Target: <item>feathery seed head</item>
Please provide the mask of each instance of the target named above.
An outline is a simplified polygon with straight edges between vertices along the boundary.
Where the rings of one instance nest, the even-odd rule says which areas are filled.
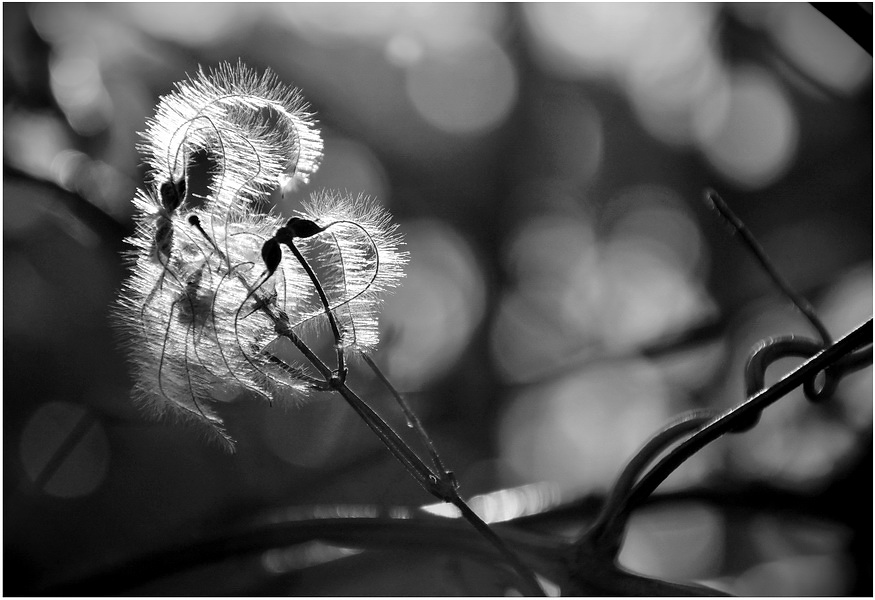
[[[311,364],[300,364],[305,355],[292,341],[312,326],[328,323],[327,305],[337,323],[342,347],[366,352],[377,347],[380,294],[399,284],[407,258],[400,237],[388,214],[369,199],[325,192],[314,194],[299,216],[287,219],[254,211],[254,203],[277,186],[293,181],[304,182],[318,167],[323,144],[298,94],[280,85],[269,71],[261,76],[243,66],[225,64],[207,74],[203,70],[162,98],[140,145],[151,170],[146,192],[141,190],[134,197],[136,231],[128,240],[131,272],[120,293],[113,316],[126,338],[135,379],[135,398],[154,413],[168,414],[202,423],[230,450],[234,447],[215,408],[217,400],[248,392],[269,400],[301,400],[319,379]],[[215,167],[205,202],[193,207],[187,196],[187,163],[195,152],[211,153]]]
[[[139,148],[146,158],[155,181],[183,178],[190,156],[199,151],[205,151],[216,158],[219,165],[212,178],[210,202],[221,212],[242,209],[264,197],[269,191],[288,182],[306,183],[320,165],[323,143],[303,100],[297,91],[283,86],[269,69],[261,76],[241,64],[234,66],[225,63],[207,73],[202,69],[193,77],[176,85],[175,91],[161,98],[154,117],[149,119]]]

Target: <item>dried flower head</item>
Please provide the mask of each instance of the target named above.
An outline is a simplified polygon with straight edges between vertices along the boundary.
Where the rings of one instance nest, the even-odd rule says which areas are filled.
[[[238,318],[241,307],[248,297],[269,307],[277,300],[267,288],[253,294],[252,284],[259,276],[260,246],[281,223],[276,216],[254,215],[222,225],[215,224],[208,235],[199,223],[203,213],[196,211],[173,220],[176,243],[168,265],[156,264],[148,250],[149,242],[143,235],[136,235],[129,241],[142,251],[135,253],[132,273],[122,288],[118,316],[127,337],[136,382],[135,393],[137,399],[158,413],[170,411],[207,423],[223,439],[230,442],[212,406],[218,398],[232,398],[247,390],[265,398],[303,397],[308,389],[304,379],[295,378],[272,362],[267,346],[275,339],[274,323],[267,311],[256,310],[244,320]],[[282,280],[282,294],[292,296],[301,291],[304,281]]]
[[[246,392],[273,401],[302,399],[315,387],[325,387],[325,370],[301,349],[299,337],[309,328],[321,335],[325,330],[311,325],[332,321],[340,371],[345,350],[369,351],[377,345],[377,316],[381,294],[399,283],[407,254],[400,250],[401,240],[387,213],[367,198],[328,193],[314,194],[301,214],[289,220],[255,211],[254,202],[290,177],[303,182],[318,167],[322,143],[298,95],[281,87],[269,73],[259,78],[245,67],[225,65],[208,75],[201,71],[195,79],[178,85],[176,92],[162,99],[147,129],[143,146],[153,179],[134,197],[136,232],[129,238],[131,273],[120,293],[114,317],[125,335],[135,377],[135,398],[154,413],[175,415],[202,423],[231,450],[233,445],[214,406]],[[196,206],[188,200],[186,165],[192,152],[211,152],[215,166],[206,200]]]
[[[148,120],[140,150],[146,158],[154,181],[177,180],[184,178],[187,163],[195,152],[206,151],[216,159],[218,171],[213,174],[210,201],[218,212],[243,209],[278,185],[286,185],[290,182],[306,183],[310,175],[317,170],[322,154],[322,140],[299,92],[281,85],[270,70],[260,76],[240,63],[236,66],[225,63],[206,74],[202,69],[192,78],[176,85],[176,91],[161,98],[154,117]]]
[[[371,199],[361,196],[355,198],[325,191],[311,196],[299,216],[316,223],[324,229],[321,233],[300,240],[298,246],[305,259],[325,274],[319,281],[341,326],[344,345],[361,351],[372,351],[378,344],[378,312],[384,293],[398,285],[404,274],[403,270],[409,255],[400,249],[402,242],[396,226],[391,223],[390,215]],[[305,323],[316,319],[325,322],[325,312],[314,298],[312,291],[305,305],[312,306],[299,315],[297,323]]]

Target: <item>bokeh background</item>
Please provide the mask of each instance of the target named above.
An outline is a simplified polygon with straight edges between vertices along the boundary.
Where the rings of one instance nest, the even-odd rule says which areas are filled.
[[[412,259],[404,285],[384,304],[383,347],[374,358],[407,395],[469,496],[534,483],[543,505],[600,496],[632,453],[672,415],[693,407],[728,407],[743,400],[742,368],[753,342],[773,334],[815,335],[703,201],[703,189],[715,187],[760,240],[782,273],[810,299],[837,337],[872,313],[872,57],[809,4],[786,4],[25,4],[3,3],[3,334],[4,594],[29,594],[45,584],[205,535],[239,519],[277,507],[322,504],[422,505],[432,503],[339,398],[273,409],[245,397],[222,408],[239,452],[227,456],[188,428],[148,421],[129,401],[130,378],[106,315],[124,276],[121,241],[132,229],[130,200],[145,175],[135,145],[158,98],[189,72],[236,59],[300,88],[318,117],[326,142],[324,162],[308,188],[277,203],[276,210],[291,211],[302,194],[327,187],[379,198],[401,225]],[[719,441],[673,476],[661,490],[689,495],[637,513],[621,557],[627,567],[665,579],[706,581],[734,593],[764,595],[872,595],[872,375],[870,369],[848,378],[828,406],[810,406],[798,391],[775,405],[751,433]],[[149,593],[441,594],[433,574],[444,562],[395,558],[384,569],[288,581],[278,576],[294,567],[280,553],[205,577],[154,583]],[[361,367],[351,382],[404,431],[386,394]],[[578,532],[593,515],[582,510],[561,532]],[[871,14],[851,4],[861,28],[871,36]],[[702,494],[718,482],[735,495]],[[782,361],[769,373],[772,381],[793,362]]]

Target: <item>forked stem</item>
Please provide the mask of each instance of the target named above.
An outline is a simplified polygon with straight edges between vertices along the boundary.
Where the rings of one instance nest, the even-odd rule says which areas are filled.
[[[509,563],[520,578],[524,588],[523,592],[529,595],[541,596],[545,595],[534,574],[504,542],[464,501],[458,494],[455,478],[435,474],[422,460],[368,404],[362,399],[342,380],[334,375],[329,367],[286,325],[268,311],[269,316],[274,319],[278,333],[289,339],[304,355],[313,366],[324,377],[328,386],[341,395],[417,482],[428,492],[440,500],[455,505],[460,511],[463,517],[488,541],[494,546]]]
[[[277,333],[289,339],[324,379],[326,388],[338,392],[411,475],[425,490],[440,500],[455,505],[467,521],[500,552],[520,578],[524,594],[539,596],[545,595],[534,574],[504,542],[464,501],[458,494],[456,479],[443,466],[432,442],[419,421],[394,388],[371,360],[365,358],[378,375],[394,394],[406,416],[425,439],[438,473],[433,472],[410,447],[369,405],[347,386],[342,341],[335,317],[323,288],[312,268],[291,239],[284,239],[283,243],[287,245],[305,270],[318,294],[328,317],[336,343],[338,355],[338,370],[334,373],[325,363],[293,330],[287,319],[277,316],[265,302],[259,306],[273,322]]]
[[[417,481],[430,493],[438,499],[452,504],[460,510],[463,518],[467,521],[502,554],[520,578],[524,586],[523,592],[527,595],[545,596],[534,574],[504,542],[464,501],[458,494],[455,479],[436,475],[424,463],[379,415],[374,411],[352,390],[343,382],[335,380],[333,388],[338,391]]]
[[[363,353],[362,358],[374,372],[380,380],[393,396],[404,414],[409,424],[415,429],[425,445],[428,451],[435,468],[442,477],[455,481],[454,476],[451,471],[447,470],[440,457],[434,442],[428,434],[418,417],[412,410],[407,402],[372,359],[369,355]]]

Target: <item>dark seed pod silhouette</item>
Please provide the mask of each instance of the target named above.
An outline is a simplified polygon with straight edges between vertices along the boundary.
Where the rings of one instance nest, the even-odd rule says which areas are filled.
[[[325,231],[325,227],[318,226],[318,224],[311,220],[298,217],[292,217],[283,228],[291,234],[293,238],[306,238],[311,237]]]
[[[159,190],[161,203],[162,207],[169,213],[173,212],[182,204],[185,199],[186,194],[187,184],[185,176],[178,181],[166,181],[162,183]]]
[[[159,201],[161,209],[156,217],[155,244],[155,249],[158,259],[166,269],[171,256],[173,241],[173,228],[172,217],[185,200],[187,187],[186,178],[182,177],[179,181],[175,182],[171,180],[163,182],[159,187]]]
[[[276,237],[267,240],[264,244],[261,251],[262,258],[265,264],[268,276],[272,276],[278,267],[282,259],[282,250],[280,244]]]

